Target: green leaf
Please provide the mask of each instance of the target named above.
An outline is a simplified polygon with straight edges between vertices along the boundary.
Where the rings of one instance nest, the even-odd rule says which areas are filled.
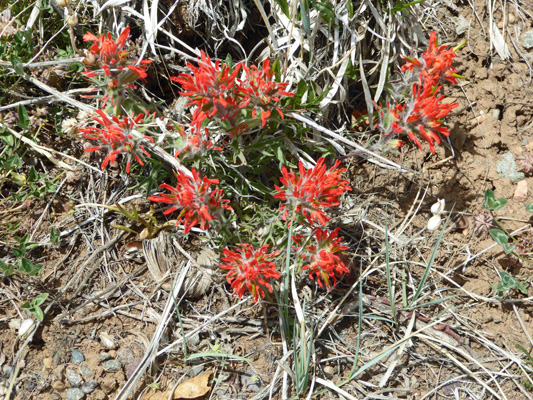
[[[289,17],[289,6],[287,0],[275,0],[275,1],[281,8],[284,14],[288,17]]]
[[[43,304],[45,302],[49,295],[48,293],[43,293],[39,295],[38,295],[32,302],[34,306],[39,306]]]
[[[24,75],[24,71],[22,62],[20,57],[12,53],[10,57],[10,60],[13,67],[17,75]]]
[[[28,175],[28,182],[31,183],[35,183],[39,181],[39,177],[37,172],[34,167],[31,167],[29,172]]]
[[[525,211],[530,212],[532,212],[533,214],[533,203],[531,204],[530,204],[525,207]]]
[[[503,247],[503,246],[508,244],[509,237],[508,237],[506,233],[498,229],[493,229],[489,230],[489,232],[492,237],[497,243]]]
[[[60,238],[60,234],[58,230],[54,227],[52,227],[51,230],[50,235],[50,239],[51,243],[57,244],[59,242]]]
[[[28,129],[30,124],[30,119],[28,114],[24,106],[20,105],[19,104],[18,110],[18,114],[19,120],[17,124],[19,126],[24,129]]]
[[[495,200],[494,194],[492,190],[488,189],[485,193],[485,201],[483,205],[486,209],[494,211],[498,210],[502,208],[506,205],[508,201],[505,199],[501,198],[497,200]]]
[[[300,11],[303,26],[305,31],[306,31],[307,35],[310,35],[311,33],[310,25],[309,10],[307,9],[302,1],[300,1],[300,7],[301,13]]]
[[[29,310],[38,320],[42,322],[44,318],[44,316],[42,310],[41,311],[40,307],[33,307],[33,308]]]

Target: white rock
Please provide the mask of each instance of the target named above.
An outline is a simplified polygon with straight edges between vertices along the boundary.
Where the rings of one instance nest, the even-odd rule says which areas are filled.
[[[100,340],[103,346],[108,349],[115,349],[117,346],[115,342],[113,337],[108,334],[104,332],[101,332],[99,335]]]
[[[427,228],[429,231],[433,231],[437,229],[439,226],[441,222],[441,218],[440,215],[434,215],[433,217],[428,220]]]
[[[18,318],[16,318],[9,321],[8,325],[10,329],[16,330],[20,329],[21,324],[22,320]]]

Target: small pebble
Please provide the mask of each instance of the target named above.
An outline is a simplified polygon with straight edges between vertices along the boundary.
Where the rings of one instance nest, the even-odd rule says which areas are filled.
[[[112,358],[110,354],[103,352],[101,353],[100,353],[98,361],[101,362],[107,361],[111,359]]]
[[[16,330],[20,329],[21,324],[22,320],[18,318],[16,318],[9,321],[8,325],[10,329]]]
[[[85,394],[89,394],[95,390],[98,385],[98,382],[94,380],[93,380],[86,382],[81,388],[81,389]]]
[[[533,48],[533,30],[529,30],[525,32],[520,36],[520,41],[522,45],[525,49],[529,49]]]
[[[116,358],[119,361],[124,364],[128,364],[129,363],[134,359],[134,355],[131,349],[127,348],[124,348],[117,351]]]
[[[135,358],[137,359],[133,359],[130,363],[127,364],[126,369],[126,374],[128,379],[132,376],[135,371],[140,364],[142,360],[141,358]]]
[[[109,372],[117,372],[121,370],[122,369],[122,365],[119,361],[115,360],[110,360],[105,362],[104,361],[103,367],[104,371]]]
[[[67,379],[73,387],[79,387],[82,383],[82,379],[80,375],[75,371],[71,369],[67,369],[66,371],[66,375]]]
[[[84,398],[85,396],[81,389],[77,388],[72,388],[67,390],[66,397],[67,400],[80,400]]]
[[[528,196],[528,188],[527,181],[525,180],[521,180],[523,181],[518,182],[514,192],[514,194],[513,198],[519,200],[525,200]]]
[[[84,355],[79,351],[77,349],[73,349],[72,352],[72,361],[76,364],[81,364],[85,359]]]
[[[7,365],[6,364],[3,368],[3,372],[5,376],[10,377],[12,373],[13,369],[11,366]]]
[[[91,377],[92,376],[92,372],[91,371],[86,365],[82,365],[80,369],[83,376],[87,377]]]
[[[115,349],[117,346],[115,342],[113,337],[108,334],[104,332],[102,332],[99,334],[99,338],[103,346],[108,349]]]

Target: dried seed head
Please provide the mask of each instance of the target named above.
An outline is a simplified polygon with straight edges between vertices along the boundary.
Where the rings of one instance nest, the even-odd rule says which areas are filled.
[[[528,174],[533,172],[533,153],[529,152],[527,152],[522,155],[517,157],[517,163],[518,169]]]
[[[474,233],[483,233],[487,234],[492,227],[494,221],[490,213],[486,210],[473,214],[473,222],[472,224]]]
[[[67,17],[67,21],[66,21],[69,26],[73,27],[77,25],[78,25],[78,18],[76,14],[75,14]]]
[[[60,7],[67,7],[68,3],[68,0],[56,0],[56,4]]]

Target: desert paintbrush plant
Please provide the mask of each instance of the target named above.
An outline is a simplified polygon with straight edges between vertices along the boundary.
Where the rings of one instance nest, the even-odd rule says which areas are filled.
[[[442,121],[451,111],[458,106],[458,103],[444,103],[445,94],[439,94],[444,83],[458,84],[456,78],[462,78],[452,65],[456,52],[464,43],[450,50],[445,46],[438,46],[436,32],[431,32],[428,50],[422,54],[422,58],[413,58],[403,57],[407,62],[402,68],[397,81],[391,81],[385,106],[375,104],[378,111],[378,120],[376,127],[382,135],[374,149],[382,151],[399,147],[404,144],[402,137],[407,136],[422,151],[421,139],[427,142],[432,153],[435,153],[435,144],[440,144],[442,136],[448,137],[450,133]]]
[[[147,78],[146,61],[134,66],[127,50],[129,31],[126,27],[115,41],[109,33],[100,35],[86,34],[83,39],[93,43],[90,50],[94,62],[85,73],[87,77],[105,83],[103,101],[95,119],[96,125],[78,129],[82,136],[97,143],[84,151],[103,151],[107,153],[101,165],[103,170],[117,160],[126,159],[126,173],[132,172],[131,159],[145,169],[157,162],[149,150],[157,142],[184,164],[185,170],[175,172],[176,185],[158,182],[163,192],[149,195],[147,200],[170,205],[162,214],[177,213],[176,224],[183,227],[183,234],[189,234],[192,228],[196,228],[221,244],[223,257],[220,265],[236,295],[241,297],[248,291],[255,302],[274,290],[274,282],[282,275],[275,269],[282,261],[280,246],[295,244],[302,248],[292,254],[291,263],[304,261],[303,270],[321,286],[329,290],[348,269],[339,257],[347,248],[337,236],[339,229],[329,231],[322,228],[330,222],[327,209],[339,205],[342,194],[351,189],[347,180],[341,178],[340,160],[328,168],[324,158],[320,158],[313,167],[307,169],[299,161],[299,174],[282,167],[281,187],[271,183],[269,187],[252,182],[253,176],[245,176],[229,163],[235,160],[235,150],[242,155],[245,150],[254,157],[256,150],[247,149],[248,140],[242,137],[260,129],[269,134],[272,125],[276,130],[285,117],[281,99],[295,96],[288,89],[289,83],[278,81],[269,59],[265,59],[259,66],[214,61],[203,52],[197,64],[187,63],[189,72],[170,79],[182,86],[181,95],[187,97],[193,115],[187,128],[170,118],[160,119],[148,129],[148,124],[161,117],[149,112],[134,114],[133,109],[147,110],[148,106],[135,96],[134,80]],[[247,213],[263,204],[275,204],[276,199],[282,200],[280,207],[262,207],[266,220],[281,219],[278,225],[284,244],[273,240],[273,236],[265,237],[246,227]],[[254,170],[273,172],[273,165],[268,157],[255,158]],[[252,189],[253,196],[243,195],[238,202],[232,197],[225,198],[225,193],[244,193],[241,181],[248,190]],[[295,229],[302,231],[292,239],[288,232]],[[236,175],[225,173],[228,163]],[[235,214],[232,204],[238,206],[239,216]],[[288,222],[289,213],[297,217]],[[216,162],[207,163],[208,156]],[[114,107],[104,107],[109,101]],[[130,103],[125,109],[126,97]]]

